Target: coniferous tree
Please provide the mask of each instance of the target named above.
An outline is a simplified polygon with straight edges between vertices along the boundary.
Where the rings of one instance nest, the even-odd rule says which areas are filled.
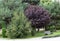
[[[13,16],[15,17],[13,17],[11,22],[10,25],[8,25],[6,34],[8,38],[23,38],[28,36],[31,32],[31,28],[30,23],[26,17],[23,12],[24,11],[20,9],[20,11],[18,10],[19,8],[15,11],[14,10]],[[18,13],[18,11],[19,11],[19,12]]]

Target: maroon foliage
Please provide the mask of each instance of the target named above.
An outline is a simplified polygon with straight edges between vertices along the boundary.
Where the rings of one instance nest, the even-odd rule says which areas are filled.
[[[25,10],[25,14],[27,18],[31,21],[32,26],[39,28],[46,26],[48,23],[49,25],[50,20],[50,16],[48,11],[43,8],[39,6],[33,5],[29,5]]]

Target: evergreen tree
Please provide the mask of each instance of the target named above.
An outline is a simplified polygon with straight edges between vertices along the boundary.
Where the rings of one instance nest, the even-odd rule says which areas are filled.
[[[8,24],[6,27],[2,26],[2,30],[3,28],[2,33],[3,35],[4,37],[6,32],[7,36],[7,37],[12,38],[18,38],[21,37],[19,38],[26,36],[27,36],[27,35],[29,32],[30,27],[29,29],[30,25],[30,22],[28,22],[28,18],[27,20],[25,16],[24,17],[24,12],[22,8],[23,8],[22,0],[2,0],[0,4],[0,18],[3,22],[4,21],[5,26],[7,24]],[[7,29],[5,28],[7,27]],[[7,32],[5,31],[7,30]],[[3,25],[3,24],[2,23],[2,25]],[[16,33],[17,33],[17,34],[16,35]],[[4,33],[4,34],[3,34],[3,33]]]
[[[15,11],[14,10],[14,15],[13,13],[14,17],[13,17],[11,22],[10,25],[8,25],[6,34],[8,38],[23,38],[28,36],[31,32],[31,28],[30,23],[26,17],[23,12],[24,11],[20,9],[20,11],[18,10],[19,8]],[[19,12],[18,13],[18,11],[19,11]]]

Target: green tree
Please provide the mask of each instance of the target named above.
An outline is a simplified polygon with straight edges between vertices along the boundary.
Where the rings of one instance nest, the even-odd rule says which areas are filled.
[[[1,22],[2,30],[3,37],[4,35],[5,37],[5,33],[7,25],[5,24],[9,24],[11,20],[14,10],[18,8],[19,6],[20,8],[21,2],[23,0],[1,0],[0,3],[0,21],[3,21],[4,23]],[[2,25],[3,25],[3,26],[2,27]],[[4,34],[3,34],[3,33],[4,33]]]
[[[10,22],[10,25],[8,25],[6,34],[8,38],[23,38],[28,36],[31,32],[31,28],[30,23],[26,17],[23,12],[24,11],[20,9],[20,11],[19,13],[17,8],[16,12],[15,10],[13,15],[15,16],[12,18],[11,24]]]
[[[41,0],[39,5],[43,7],[49,11],[51,16],[51,20],[52,18],[51,23],[52,21],[51,25],[55,26],[55,28],[59,28],[60,28],[60,27],[58,27],[58,24],[60,24],[59,20],[60,22],[60,3],[58,2],[55,1],[57,0],[54,0],[54,2],[51,0]],[[53,23],[53,21],[54,21],[54,22]]]

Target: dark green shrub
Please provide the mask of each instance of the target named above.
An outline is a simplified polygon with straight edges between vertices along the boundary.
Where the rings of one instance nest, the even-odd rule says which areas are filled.
[[[9,24],[13,15],[13,11],[19,7],[20,7],[21,3],[22,0],[2,0],[0,3],[0,18],[1,20],[6,22],[6,24]]]
[[[6,35],[6,25],[4,21],[1,21],[2,31],[2,35],[5,39]]]
[[[8,24],[6,35],[8,38],[23,38],[28,36],[31,32],[31,28],[30,23],[26,17],[25,16],[22,10],[19,11],[21,12],[14,11],[14,17],[13,17],[11,22],[9,26]],[[19,9],[19,8],[18,7],[18,9]]]
[[[35,4],[35,5],[39,3],[40,0],[22,0],[22,2],[30,3],[31,4]]]
[[[58,25],[60,24],[60,22],[57,21],[58,19],[60,21],[60,3],[55,1],[53,3],[52,0],[48,1],[50,0],[41,0],[40,2],[40,6],[41,6],[48,10],[50,13],[52,21],[50,22],[54,21],[55,24],[51,24],[57,27],[55,28],[60,28]]]
[[[59,18],[60,14],[60,3],[55,1],[53,2],[50,0],[41,0],[40,3],[40,5],[46,9],[50,12],[52,18],[55,19],[59,19],[60,17]]]
[[[26,20],[26,17],[25,17],[23,12],[22,9],[23,11],[22,7],[23,9],[22,0],[2,0],[0,6],[0,20],[2,20],[5,24],[5,26],[8,28],[6,28],[3,26],[2,27],[2,33],[4,38],[5,36],[5,32],[6,34],[6,36],[10,38],[20,38],[27,37],[27,35],[31,32],[30,25],[30,23],[27,18]],[[6,26],[7,23],[9,25]],[[13,18],[12,16],[13,14]],[[3,25],[4,25],[4,24],[1,24]],[[12,18],[12,19],[11,20],[11,18]],[[6,30],[7,30],[7,31],[6,32]]]

